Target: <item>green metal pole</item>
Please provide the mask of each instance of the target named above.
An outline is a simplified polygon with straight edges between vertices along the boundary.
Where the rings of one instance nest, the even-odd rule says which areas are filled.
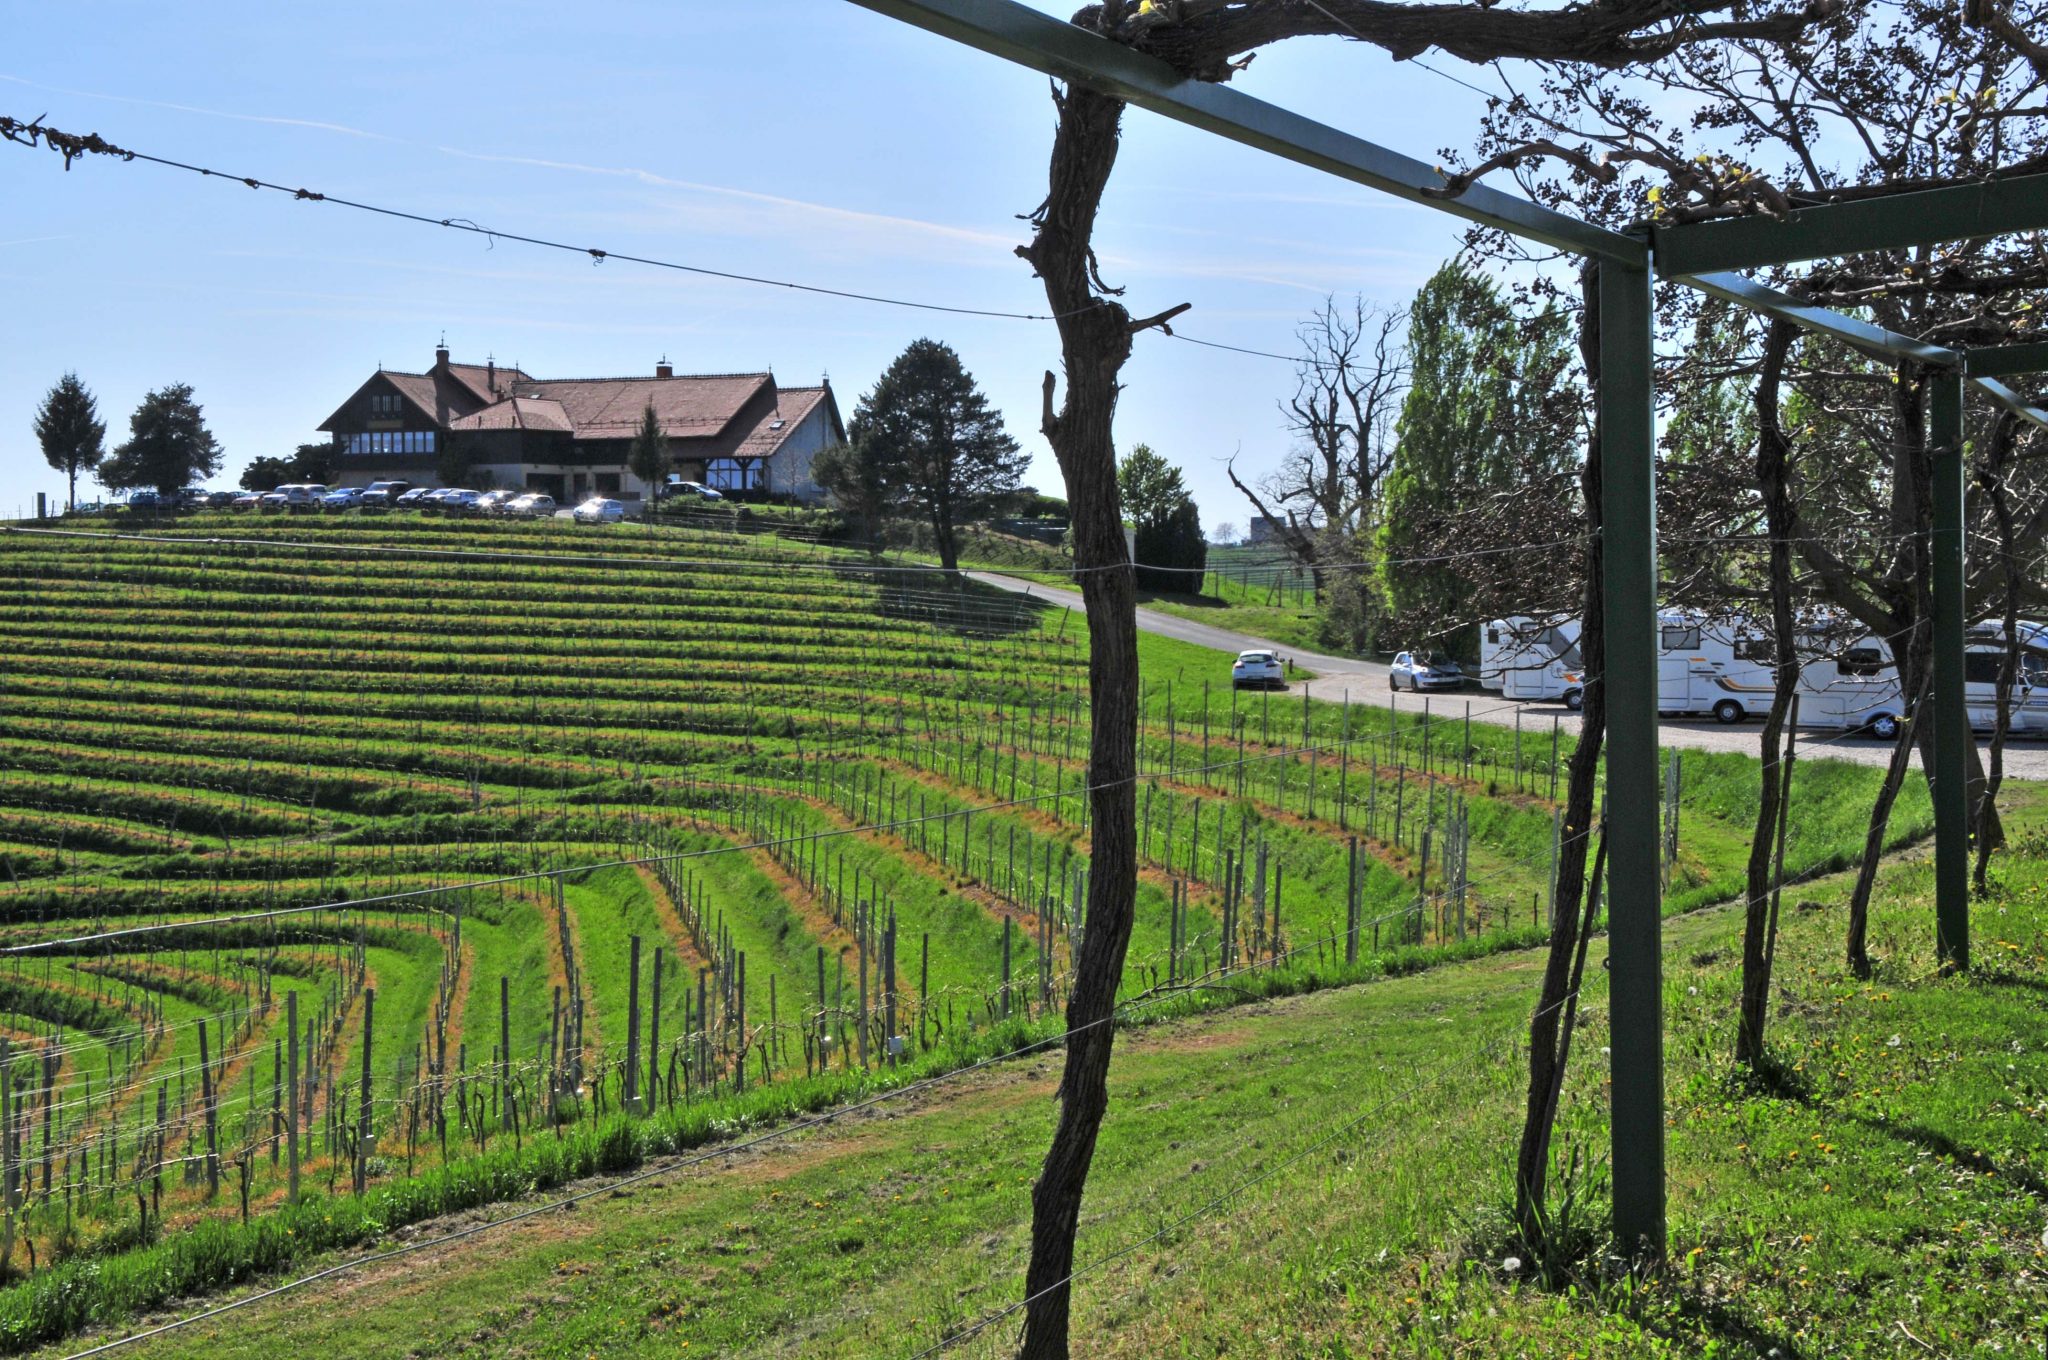
[[[1625,1252],[1661,1259],[1666,1247],[1661,939],[1660,806],[1657,712],[1655,487],[1651,285],[1648,271],[1604,260],[1599,263],[1601,482],[1605,647],[1607,813],[1614,1227]]]
[[[1968,881],[1970,817],[1967,794],[1967,752],[1971,737],[1965,691],[1964,486],[1962,373],[1954,368],[1934,370],[1929,377],[1929,432],[1932,497],[1931,563],[1933,658],[1933,794],[1935,826],[1936,942],[1938,965],[1945,971],[1964,971],[1969,965]]]

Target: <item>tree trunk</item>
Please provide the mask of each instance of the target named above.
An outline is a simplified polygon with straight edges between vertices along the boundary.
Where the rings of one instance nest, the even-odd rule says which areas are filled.
[[[1995,726],[1990,747],[1988,772],[1977,806],[1973,887],[1980,896],[1988,892],[1988,863],[2000,841],[1996,800],[2004,775],[2004,750],[2010,727],[2011,705],[2021,652],[2019,633],[2019,596],[2024,574],[2015,542],[2015,523],[2005,478],[2017,430],[2013,416],[2001,415],[1990,437],[1988,454],[1980,480],[1997,528],[2002,577],[2006,650],[1997,681]]]
[[[1774,647],[1774,692],[1761,737],[1761,784],[1757,816],[1746,872],[1744,929],[1735,1062],[1752,1068],[1764,1057],[1776,917],[1771,910],[1773,851],[1784,789],[1782,759],[1784,728],[1800,671],[1792,593],[1791,537],[1796,523],[1787,484],[1788,441],[1781,423],[1779,405],[1782,374],[1795,331],[1791,323],[1774,320],[1768,333],[1754,403],[1758,421],[1757,480],[1766,510]]]
[[[1135,787],[1138,680],[1134,593],[1116,479],[1113,422],[1120,370],[1130,353],[1134,326],[1123,306],[1097,295],[1089,244],[1100,199],[1117,152],[1122,102],[1086,89],[1073,87],[1055,95],[1058,114],[1048,197],[1035,217],[1035,241],[1018,252],[1037,269],[1059,326],[1066,381],[1064,402],[1054,413],[1055,375],[1045,374],[1043,428],[1060,464],[1069,498],[1074,549],[1090,635],[1090,687],[1093,723],[1089,770],[1092,848],[1084,932],[1067,1009],[1068,1032],[1058,1122],[1032,1197],[1032,1245],[1025,1287],[1025,1323],[1021,1354],[1027,1360],[1066,1360],[1075,1238],[1085,1186],[1108,1098],[1107,1081],[1114,1035],[1111,1019],[1133,923],[1136,882]]]
[[[1867,926],[1868,908],[1894,801],[1905,777],[1928,697],[1930,668],[1926,664],[1927,645],[1920,640],[1928,629],[1915,627],[1910,645],[1919,656],[1919,663],[1910,670],[1901,664],[1902,681],[1910,673],[1915,678],[1912,690],[1902,689],[1902,696],[1911,693],[1909,713],[1901,727],[1869,818],[1864,849],[1850,901],[1846,940],[1846,964],[1854,977],[1867,980],[1873,973],[1867,951]]]
[[[1515,1223],[1525,1245],[1533,1249],[1543,1244],[1548,1172],[1556,1099],[1565,1075],[1564,1007],[1569,997],[1582,926],[1578,906],[1586,886],[1585,874],[1605,719],[1604,687],[1599,678],[1605,669],[1601,529],[1601,435],[1597,419],[1580,479],[1587,518],[1587,545],[1584,558],[1585,585],[1580,646],[1586,677],[1581,732],[1570,766],[1548,956],[1537,1006],[1530,1023],[1529,1077],[1524,1124],[1517,1153],[1515,1184]],[[1599,335],[1592,265],[1582,274],[1587,294],[1579,339],[1590,381],[1599,381]]]

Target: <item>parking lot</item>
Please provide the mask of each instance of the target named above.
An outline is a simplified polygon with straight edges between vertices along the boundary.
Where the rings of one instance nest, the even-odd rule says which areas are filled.
[[[1582,719],[1559,703],[1513,701],[1482,691],[1429,694],[1389,690],[1389,668],[1385,663],[1313,653],[1166,614],[1139,609],[1138,626],[1143,631],[1229,652],[1258,648],[1271,649],[1315,677],[1290,683],[1288,692],[1322,700],[1416,712],[1461,722],[1468,712],[1472,721],[1521,728],[1533,738],[1546,738],[1554,725],[1562,735],[1576,734]],[[1759,726],[1753,722],[1726,726],[1706,718],[1662,720],[1659,741],[1666,746],[1757,754]],[[1862,734],[1805,728],[1800,735],[1800,752],[1870,765],[1884,765],[1889,758],[1891,744]],[[2003,760],[2007,776],[2028,780],[2048,780],[2048,744],[2027,736],[2010,741]],[[1080,593],[994,573],[970,572],[971,578],[1083,612]]]

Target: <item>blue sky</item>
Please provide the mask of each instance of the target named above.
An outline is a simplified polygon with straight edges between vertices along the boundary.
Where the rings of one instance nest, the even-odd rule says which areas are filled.
[[[608,5],[47,6],[15,8],[0,65],[0,110],[175,159],[427,214],[716,268],[965,306],[1040,312],[1045,300],[1012,249],[1041,193],[1053,119],[1044,79],[837,0],[748,5],[670,2]],[[512,362],[549,377],[645,373],[664,354],[682,371],[773,371],[787,383],[830,375],[846,412],[906,342],[926,334],[954,345],[1035,458],[1032,482],[1056,492],[1060,477],[1036,428],[1040,379],[1058,355],[1049,324],[928,314],[652,270],[393,222],[136,163],[79,163],[0,144],[0,514],[63,486],[37,451],[29,424],[43,392],[69,368],[97,392],[113,444],[147,389],[189,381],[227,451],[223,485],[253,456],[290,451],[376,366],[422,370],[444,331],[457,360]],[[1106,275],[1140,314],[1188,301],[1187,335],[1290,353],[1294,326],[1328,292],[1402,302],[1458,244],[1456,222],[1134,111],[1097,237]],[[1290,366],[1152,338],[1141,338],[1119,414],[1120,447],[1146,441],[1184,467],[1210,526],[1249,513],[1223,475],[1223,459],[1263,472],[1287,445],[1274,404],[1292,388]],[[1355,44],[1311,39],[1263,52],[1240,87],[1426,159],[1470,136],[1481,100],[1444,77]],[[1485,83],[1485,76],[1438,56],[1431,63]]]

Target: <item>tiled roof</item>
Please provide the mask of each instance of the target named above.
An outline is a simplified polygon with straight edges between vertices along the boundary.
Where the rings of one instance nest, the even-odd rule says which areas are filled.
[[[531,430],[572,433],[574,428],[567,413],[559,402],[540,398],[513,397],[448,422],[450,430],[467,431],[500,430]]]
[[[445,371],[483,402],[494,402],[511,394],[514,383],[531,383],[531,377],[516,367],[496,367],[494,371],[490,365],[461,364],[450,363]]]
[[[818,388],[780,388],[774,403],[760,415],[739,441],[734,451],[735,455],[751,457],[772,455],[790,435],[825,399],[829,389]]]
[[[767,374],[549,380],[525,380],[517,383],[516,394],[546,399],[562,406],[578,439],[629,439],[639,430],[646,406],[652,404],[664,434],[672,438],[699,438],[723,432],[762,392],[772,391],[772,377]]]
[[[569,434],[578,441],[631,439],[637,432],[650,403],[664,434],[678,445],[676,452],[694,458],[732,456],[771,456],[822,404],[833,427],[828,437],[844,438],[828,386],[777,388],[770,373],[713,374],[579,379],[536,379],[518,368],[449,363],[423,375],[381,370],[370,382],[388,382],[439,427],[453,431],[528,430]],[[321,429],[336,429],[343,413],[339,410]]]

